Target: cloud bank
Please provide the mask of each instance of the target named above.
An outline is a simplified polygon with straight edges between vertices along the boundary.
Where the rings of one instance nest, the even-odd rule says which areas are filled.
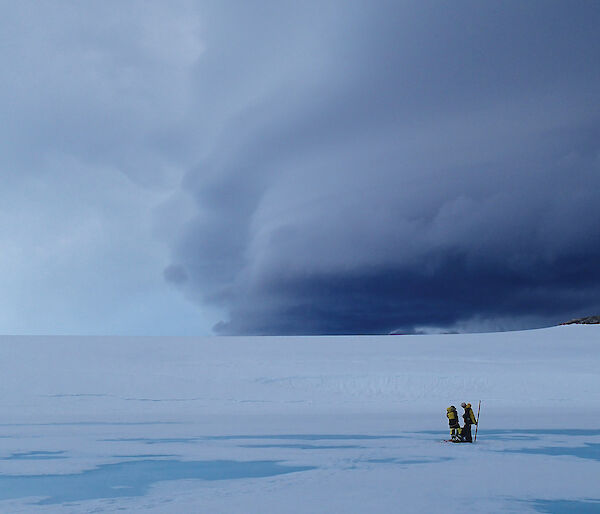
[[[0,303],[0,331],[8,333],[200,334],[214,329],[221,334],[298,334],[373,333],[537,327],[600,311],[600,202],[598,197],[600,121],[600,5],[590,1],[458,2],[343,1],[169,2],[55,2],[50,6],[27,0],[5,5],[0,23],[3,76],[0,88],[0,286],[6,293]]]
[[[421,326],[513,328],[554,323],[574,314],[600,309],[600,206],[597,182],[600,177],[600,125],[599,8],[592,3],[510,2],[499,5],[468,2],[427,4],[335,2],[322,10],[317,3],[297,8],[287,4],[263,2],[259,7],[206,13],[219,29],[205,32],[205,53],[197,64],[198,109],[206,115],[203,159],[186,175],[182,189],[194,199],[196,212],[173,246],[173,262],[163,275],[198,301],[221,306],[229,315],[215,329],[224,334],[320,334],[410,332]]]
[[[156,234],[154,218],[157,206],[169,199],[185,171],[197,160],[185,135],[193,133],[191,74],[202,49],[199,16],[190,3],[176,2],[167,4],[151,1],[77,3],[60,0],[49,4],[26,0],[3,3],[0,21],[0,56],[3,62],[0,89],[0,285],[0,334],[182,334],[210,333],[210,327],[197,308],[164,282],[160,271],[169,261],[169,250]]]

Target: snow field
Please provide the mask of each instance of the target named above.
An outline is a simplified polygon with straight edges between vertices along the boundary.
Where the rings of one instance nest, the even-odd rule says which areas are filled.
[[[596,507],[600,463],[600,326],[567,326],[542,330],[492,334],[414,336],[287,338],[138,338],[0,337],[0,364],[3,421],[0,425],[0,512],[110,512],[122,509],[133,512],[395,512],[400,504],[404,512],[462,512],[466,508],[486,512],[561,512],[552,508],[586,512]],[[469,400],[476,411],[478,399],[484,400],[477,445],[440,444],[447,435],[446,406]]]

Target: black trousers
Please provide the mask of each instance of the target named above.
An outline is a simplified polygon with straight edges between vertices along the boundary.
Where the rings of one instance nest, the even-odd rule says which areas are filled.
[[[461,434],[463,441],[468,442],[472,442],[471,425],[466,423],[462,429]]]

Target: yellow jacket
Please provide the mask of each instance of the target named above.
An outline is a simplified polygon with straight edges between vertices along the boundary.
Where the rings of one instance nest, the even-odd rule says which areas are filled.
[[[464,406],[465,411],[463,415],[463,419],[466,425],[467,424],[477,424],[477,422],[470,403],[467,403],[465,408]]]
[[[455,407],[452,406],[447,408],[447,417],[449,420],[449,426],[452,427],[458,427],[459,425],[458,418],[458,414]]]

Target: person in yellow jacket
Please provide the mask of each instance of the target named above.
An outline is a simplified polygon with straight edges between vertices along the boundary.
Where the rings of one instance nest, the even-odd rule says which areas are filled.
[[[464,422],[464,426],[461,430],[461,437],[464,442],[472,442],[471,425],[473,424],[477,425],[477,421],[474,414],[470,403],[461,402],[461,406],[464,410],[463,418]]]
[[[458,414],[455,406],[451,405],[451,406],[447,408],[447,417],[449,421],[451,440],[458,442],[461,440],[460,431],[461,431],[458,418]]]

